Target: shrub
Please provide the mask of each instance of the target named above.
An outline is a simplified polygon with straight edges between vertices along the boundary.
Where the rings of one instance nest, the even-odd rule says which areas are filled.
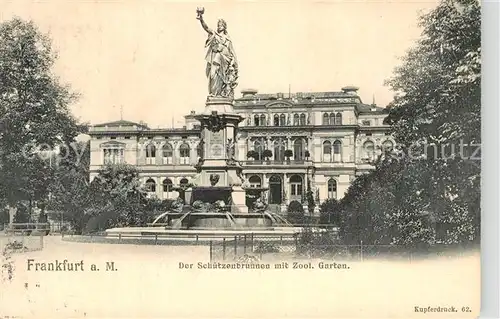
[[[263,151],[263,157],[267,159],[268,159],[273,156],[272,151],[267,149]]]
[[[255,249],[255,253],[276,253],[280,252],[279,246],[274,243],[268,242],[259,242],[259,243]]]
[[[304,213],[303,206],[299,201],[291,201],[289,205],[288,206],[288,212],[299,213]]]
[[[307,159],[308,158],[310,157],[310,152],[307,150],[305,150],[304,155]]]
[[[247,158],[249,158],[258,159],[259,155],[257,151],[253,150],[251,150],[247,152]]]
[[[287,215],[286,219],[292,224],[295,225],[301,225],[306,223],[306,218],[304,212],[288,212]]]
[[[293,156],[293,154],[292,150],[288,150],[290,149],[286,150],[285,149],[284,156],[287,158],[289,158]]]

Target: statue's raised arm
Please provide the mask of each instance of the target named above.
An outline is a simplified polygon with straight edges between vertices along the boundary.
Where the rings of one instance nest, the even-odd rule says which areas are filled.
[[[213,32],[208,26],[204,20],[203,17],[204,12],[204,8],[202,6],[201,8],[197,8],[197,19],[200,21],[201,25],[205,31],[209,34],[213,34]]]
[[[232,42],[227,31],[227,24],[223,19],[219,19],[217,23],[217,27],[214,31],[208,27],[203,18],[204,8],[197,8],[197,18],[200,22],[204,30],[208,33],[208,37],[205,43],[205,47],[207,51],[205,58],[207,64],[206,69],[206,73],[209,83],[208,82],[209,97],[220,97],[232,99],[234,96],[234,90],[237,85],[238,75],[238,63]]]

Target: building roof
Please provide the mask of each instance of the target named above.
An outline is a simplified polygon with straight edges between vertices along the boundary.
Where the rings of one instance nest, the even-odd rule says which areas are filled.
[[[114,121],[98,124],[92,126],[95,127],[117,127],[122,126],[120,127],[135,126],[144,128],[149,129],[147,125],[130,121],[124,120],[116,120],[118,121]]]
[[[388,112],[388,109],[376,106],[377,105],[370,104],[372,105],[367,104],[363,104],[361,103],[356,105],[356,109],[358,113],[363,114],[384,114]]]

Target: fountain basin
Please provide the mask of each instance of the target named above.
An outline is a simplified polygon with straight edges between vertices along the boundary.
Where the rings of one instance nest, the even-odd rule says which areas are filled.
[[[192,212],[182,220],[182,227],[190,229],[232,229],[245,228],[272,229],[272,220],[268,217],[262,214],[249,213],[239,214],[232,213],[228,219],[227,214],[212,212]],[[169,213],[170,220],[168,224],[173,227],[185,213]]]

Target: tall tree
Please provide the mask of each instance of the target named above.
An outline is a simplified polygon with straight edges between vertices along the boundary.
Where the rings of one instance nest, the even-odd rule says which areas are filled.
[[[59,219],[70,223],[75,231],[79,233],[83,230],[89,217],[87,211],[92,201],[90,196],[89,177],[90,153],[90,142],[74,142],[68,147],[63,149],[57,154],[56,161],[55,177],[53,183],[49,185],[50,197],[48,203],[48,208],[53,211],[59,213]]]
[[[443,0],[430,12],[421,17],[422,36],[406,55],[388,83],[397,94],[389,108],[390,112],[387,119],[401,152],[394,156],[386,156],[378,162],[375,171],[357,179],[349,189],[341,204],[343,210],[341,234],[346,241],[386,244],[402,244],[407,245],[432,244],[438,241],[448,243],[462,243],[479,240],[480,157],[472,158],[475,145],[480,143],[480,69],[480,6],[477,0]]]
[[[48,36],[40,32],[33,22],[27,22],[16,18],[0,24],[0,191],[0,197],[13,207],[16,202],[24,200],[30,202],[42,199],[47,196],[46,186],[54,179],[54,169],[40,157],[40,150],[52,149],[55,145],[72,142],[74,138],[82,129],[67,108],[77,97],[67,86],[62,85],[52,71],[56,56]]]

